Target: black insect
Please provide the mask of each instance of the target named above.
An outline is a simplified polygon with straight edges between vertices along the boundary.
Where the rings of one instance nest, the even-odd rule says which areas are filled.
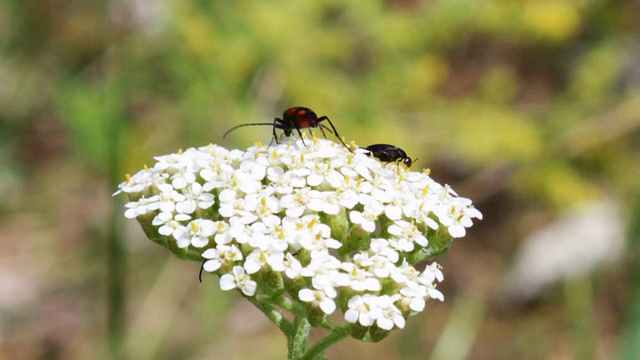
[[[272,126],[273,132],[272,143],[274,139],[278,143],[276,129],[283,130],[285,136],[290,136],[295,130],[302,139],[301,129],[319,128],[326,139],[325,129],[335,135],[342,144],[344,146],[349,149],[340,136],[337,130],[328,117],[324,116],[318,117],[315,112],[308,108],[304,107],[292,107],[283,112],[282,118],[276,117],[272,123],[248,123],[235,126],[228,130],[223,136],[223,139],[231,132],[241,127],[248,126],[258,126],[265,125]],[[329,122],[330,128],[321,123],[324,121]]]
[[[411,167],[413,160],[407,155],[405,151],[398,147],[392,145],[386,144],[374,144],[368,146],[362,149],[369,151],[369,155],[373,156],[384,162],[400,162],[404,163],[407,167]]]

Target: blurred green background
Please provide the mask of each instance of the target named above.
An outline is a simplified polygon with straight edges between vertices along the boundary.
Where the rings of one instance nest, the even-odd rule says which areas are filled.
[[[159,155],[210,143],[242,148],[270,137],[269,127],[243,128],[222,140],[224,130],[243,122],[270,122],[287,107],[301,105],[328,116],[346,139],[361,145],[388,143],[402,147],[416,161],[413,169],[430,168],[432,177],[472,199],[485,216],[439,261],[444,267],[444,303],[430,302],[425,312],[409,320],[407,327],[375,345],[347,339],[328,351],[328,359],[615,359],[640,358],[640,1],[487,0],[207,1],[134,0],[130,1],[6,0],[0,3],[0,338],[0,359],[74,359],[122,357],[132,359],[283,359],[286,355],[285,337],[237,294],[221,292],[212,276],[198,284],[199,264],[178,260],[145,238],[135,221],[123,220],[123,196],[110,197],[126,173],[133,173]],[[552,245],[526,261],[526,244],[534,244],[539,230]],[[576,227],[561,228],[574,214],[582,214]],[[603,203],[612,211],[592,212],[590,205]],[[552,274],[541,284],[531,279],[547,270]],[[592,232],[587,224],[606,230]]]

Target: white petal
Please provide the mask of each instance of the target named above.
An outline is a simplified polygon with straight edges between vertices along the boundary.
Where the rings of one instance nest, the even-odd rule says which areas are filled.
[[[430,298],[441,300],[439,301],[444,301],[444,295],[439,291],[434,288],[431,288],[427,290]]]
[[[314,291],[313,291],[309,289],[301,289],[298,294],[298,298],[299,297],[301,301],[307,302],[311,302],[315,300],[315,296]]]
[[[209,243],[208,238],[203,236],[196,236],[191,239],[191,244],[195,247],[197,248],[201,248],[205,246]]]
[[[385,207],[385,214],[389,219],[393,220],[397,220],[401,219],[402,215],[402,210],[399,206],[395,206],[389,205]]]
[[[455,238],[460,238],[465,236],[466,232],[465,227],[461,225],[456,225],[448,226],[448,231],[451,236]]]
[[[257,289],[257,284],[255,281],[249,280],[247,281],[246,281],[242,287],[241,291],[242,291],[244,295],[249,296],[253,296],[255,293]]]
[[[219,251],[216,249],[206,249],[202,254],[203,257],[209,259],[218,258],[219,256]]]
[[[287,208],[286,213],[286,215],[290,217],[297,218],[301,216],[304,212],[304,210],[305,210],[303,206],[294,206],[296,207],[291,207]],[[286,208],[287,207],[283,205],[283,207],[285,207]]]
[[[365,327],[373,325],[374,321],[374,319],[368,314],[370,313],[360,313],[358,318],[360,325],[365,326]]]
[[[378,319],[377,320],[377,326],[382,329],[385,330],[391,330],[393,327],[393,321],[392,321],[389,319],[383,317]]]
[[[323,312],[328,315],[332,314],[335,310],[336,309],[336,305],[334,301],[328,298],[325,298],[324,300],[319,303],[320,307]]]
[[[426,303],[424,299],[422,298],[412,298],[409,305],[412,311],[421,312],[424,310]]]
[[[222,263],[218,260],[216,259],[214,260],[209,260],[204,263],[203,268],[205,271],[209,272],[213,272],[217,270],[221,267]]]
[[[307,178],[307,182],[309,186],[315,187],[319,185],[324,181],[324,177],[323,176],[316,173],[311,173]]]
[[[335,171],[333,171],[327,176],[327,180],[331,187],[336,188],[340,188],[344,182],[345,181],[344,176],[339,173]]]
[[[364,221],[361,225],[364,230],[370,233],[374,232],[376,227],[376,226],[375,222],[371,221]]]
[[[261,264],[253,259],[247,258],[247,259],[244,264],[244,270],[245,268],[247,274],[253,274],[258,272],[261,268]]]
[[[220,277],[220,286],[221,290],[227,291],[236,288],[236,282],[235,277],[231,274],[225,274]]]
[[[398,328],[403,329],[405,326],[405,320],[402,316],[398,314],[399,315],[394,316],[393,321]]]
[[[346,321],[350,323],[355,323],[357,320],[358,322],[359,315],[357,311],[353,309],[350,309],[345,312],[345,316],[344,317]]]
[[[352,223],[353,222],[355,224],[359,224],[363,222],[363,217],[361,212],[357,211],[352,211],[349,213],[349,217]]]

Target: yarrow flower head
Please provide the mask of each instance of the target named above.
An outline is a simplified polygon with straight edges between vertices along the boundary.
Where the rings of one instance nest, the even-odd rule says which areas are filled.
[[[327,317],[337,311],[342,313],[347,334],[366,340],[380,340],[379,333],[404,327],[406,319],[424,310],[427,299],[444,300],[443,294],[435,288],[444,278],[439,265],[433,262],[421,271],[419,265],[445,252],[455,238],[463,237],[474,219],[481,219],[482,215],[467,199],[460,197],[448,186],[440,185],[425,172],[411,171],[400,163],[383,163],[352,145],[351,150],[327,139],[293,140],[268,146],[259,143],[242,152],[212,145],[157,157],[154,165],[126,178],[116,193],[126,193],[131,201],[126,204],[125,217],[139,220],[148,237],[181,257],[203,261],[203,270],[218,275],[222,290],[236,289],[253,302],[286,332],[287,326],[294,328],[285,318],[273,315],[279,308],[307,318],[311,325],[337,329]]]

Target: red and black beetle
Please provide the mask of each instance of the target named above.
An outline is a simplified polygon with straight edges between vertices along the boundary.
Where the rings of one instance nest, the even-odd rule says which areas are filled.
[[[228,130],[223,136],[223,138],[233,131],[240,127],[265,125],[272,126],[273,132],[272,142],[274,140],[278,143],[276,129],[283,130],[285,136],[290,136],[295,130],[302,139],[301,129],[320,128],[326,139],[325,129],[335,135],[344,146],[349,149],[340,136],[337,130],[328,117],[324,116],[318,117],[315,112],[308,108],[299,106],[289,108],[283,112],[282,118],[275,117],[273,123],[248,123],[235,126]],[[322,124],[323,121],[329,122],[331,129]]]

